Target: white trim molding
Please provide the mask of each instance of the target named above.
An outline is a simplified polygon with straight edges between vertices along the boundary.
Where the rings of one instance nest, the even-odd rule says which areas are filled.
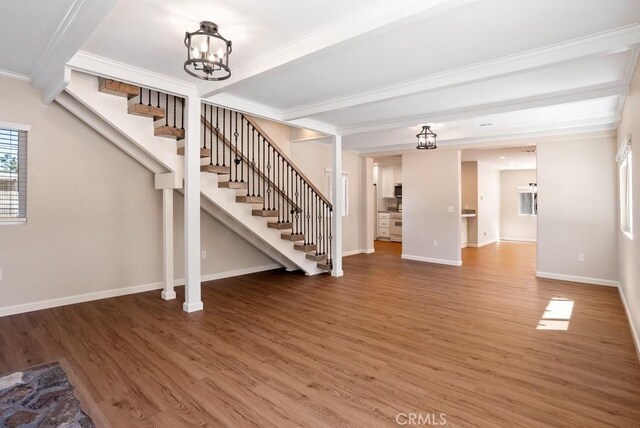
[[[479,243],[475,244],[471,243],[467,243],[468,247],[477,248],[483,247],[497,242],[497,240],[488,240],[490,241],[486,241]]]
[[[3,69],[0,69],[0,77],[4,77],[18,80],[27,82],[31,82],[31,78],[27,75],[22,74]]]
[[[618,281],[595,278],[586,277],[552,273],[536,271],[536,276],[539,278],[550,279],[580,283],[613,287],[619,287]]]
[[[623,287],[619,287],[619,292],[625,311],[630,327],[631,332],[636,350],[639,361],[640,361],[640,336],[637,329],[635,327],[631,313],[629,308],[624,294]]]
[[[80,303],[134,294],[164,289],[164,282],[153,282],[148,284],[119,288],[63,297],[27,303],[4,307],[0,307],[0,317],[46,309]],[[252,267],[223,272],[202,276],[202,282],[256,273],[281,268],[282,266],[276,263],[272,264]],[[180,286],[184,285],[184,279],[177,279],[173,282],[176,286]]]
[[[518,242],[523,243],[536,243],[537,239],[514,238],[506,237],[500,237],[499,241],[511,242],[518,243]]]
[[[7,128],[20,131],[24,131],[28,132],[31,131],[31,125],[29,124],[16,123],[14,122],[0,121],[0,128]]]
[[[433,258],[403,254],[402,253],[401,258],[407,260],[424,262],[438,264],[453,266],[462,266],[462,260],[455,261],[457,260],[450,260]]]

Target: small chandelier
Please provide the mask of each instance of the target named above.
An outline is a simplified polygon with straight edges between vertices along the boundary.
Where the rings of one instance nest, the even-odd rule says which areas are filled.
[[[232,42],[222,37],[218,31],[218,26],[214,23],[207,21],[202,21],[198,31],[185,34],[184,42],[187,49],[187,60],[184,64],[184,70],[190,75],[203,80],[214,81],[224,80],[229,78],[231,74],[229,66],[229,56],[232,51]]]
[[[423,150],[424,149],[428,150],[437,148],[436,141],[437,134],[433,133],[430,128],[430,126],[423,126],[422,131],[415,136],[418,138],[418,142],[417,149]]]

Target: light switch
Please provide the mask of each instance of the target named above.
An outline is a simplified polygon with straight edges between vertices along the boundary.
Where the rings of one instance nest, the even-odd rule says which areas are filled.
[[[454,208],[453,206],[449,206],[448,208],[448,212],[450,213],[454,213]]]

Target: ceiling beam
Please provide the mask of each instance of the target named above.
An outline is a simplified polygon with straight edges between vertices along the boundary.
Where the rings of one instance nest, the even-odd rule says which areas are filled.
[[[252,115],[264,118],[270,120],[283,123],[290,126],[307,129],[326,134],[335,135],[337,132],[337,128],[329,124],[311,119],[302,119],[290,121],[283,120],[282,115],[282,111],[278,109],[238,97],[227,94],[218,94],[202,100],[205,102]]]
[[[244,80],[275,69],[335,45],[366,34],[400,21],[422,19],[438,15],[478,0],[420,0],[389,10],[385,10],[374,16],[370,13],[361,14],[361,20],[343,22],[288,44],[279,47],[235,69],[229,79],[218,83],[214,86],[209,83],[203,83],[200,87],[201,98],[205,98],[223,92],[231,86]]]
[[[640,23],[561,43],[460,68],[433,74],[424,77],[370,90],[328,99],[286,110],[283,116],[284,120],[292,120],[315,115],[322,113],[386,100],[409,95],[476,82],[484,81],[498,77],[585,57],[627,50],[640,45]]]
[[[40,91],[44,102],[49,103],[55,99],[69,83],[69,72],[65,69],[65,65],[84,43],[89,36],[102,21],[117,2],[117,0],[74,0],[71,4],[59,26],[38,58],[31,73],[30,78],[34,87]]]
[[[378,121],[366,123],[353,127],[344,127],[337,130],[339,135],[348,135],[366,132],[378,131],[388,129],[416,126],[420,123],[431,122],[446,122],[512,111],[528,109],[588,100],[613,96],[625,96],[629,91],[628,83],[613,82],[611,83],[594,85],[575,89],[502,101],[442,111],[427,113],[386,121]]]

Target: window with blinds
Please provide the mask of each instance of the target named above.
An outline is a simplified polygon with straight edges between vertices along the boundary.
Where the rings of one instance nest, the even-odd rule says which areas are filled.
[[[0,221],[9,221],[13,220],[26,219],[26,187],[27,131],[0,128]]]

